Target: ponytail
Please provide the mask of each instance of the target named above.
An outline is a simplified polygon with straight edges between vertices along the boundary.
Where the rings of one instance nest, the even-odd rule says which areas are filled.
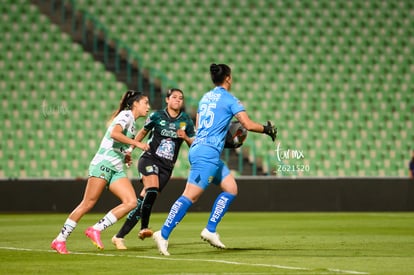
[[[123,96],[120,101],[118,109],[112,114],[110,119],[109,122],[111,122],[121,111],[126,110],[131,110],[132,108],[132,106],[135,101],[139,101],[145,95],[141,92],[139,92],[132,90],[128,90]]]

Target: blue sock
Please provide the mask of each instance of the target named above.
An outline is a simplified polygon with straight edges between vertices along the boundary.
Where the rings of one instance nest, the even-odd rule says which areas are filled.
[[[218,224],[221,220],[227,211],[230,205],[235,198],[236,196],[232,194],[226,192],[222,192],[217,198],[212,209],[208,222],[206,227],[208,231],[212,232],[216,232],[216,228]]]
[[[187,211],[192,204],[191,200],[186,197],[182,196],[180,196],[175,202],[171,208],[168,216],[164,223],[164,224],[161,230],[161,234],[164,239],[168,239],[172,231],[176,226],[183,218],[186,215]]]

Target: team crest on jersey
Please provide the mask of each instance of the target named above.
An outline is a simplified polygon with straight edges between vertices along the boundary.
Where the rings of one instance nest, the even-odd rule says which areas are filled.
[[[215,177],[211,176],[208,178],[208,183],[212,183],[212,182],[214,178]]]
[[[180,129],[185,130],[186,128],[186,122],[180,122],[179,127]]]

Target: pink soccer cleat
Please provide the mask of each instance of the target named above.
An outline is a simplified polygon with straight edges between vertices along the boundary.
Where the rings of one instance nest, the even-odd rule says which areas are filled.
[[[98,249],[103,250],[104,248],[104,246],[101,240],[100,233],[101,232],[97,230],[92,227],[89,227],[85,232],[85,234],[92,242]]]
[[[51,248],[55,250],[60,254],[69,254],[69,253],[66,248],[66,242],[64,241],[57,241],[56,239],[54,240],[53,240],[51,244]]]

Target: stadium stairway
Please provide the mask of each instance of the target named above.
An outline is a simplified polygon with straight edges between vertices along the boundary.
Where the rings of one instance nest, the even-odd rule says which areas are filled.
[[[80,44],[86,52],[91,53],[95,59],[105,65],[105,68],[116,76],[117,80],[125,83],[129,89],[147,91],[154,90],[154,94],[150,102],[154,102],[152,107],[157,109],[162,107],[162,95],[161,87],[151,84],[149,78],[142,72],[138,66],[134,66],[123,56],[124,54],[114,47],[114,43],[109,44],[102,35],[97,34],[98,30],[91,28],[86,34],[82,32],[81,26],[84,14],[75,13],[68,1],[52,1],[32,0],[31,2],[36,5],[42,13],[49,17],[52,22],[59,26],[62,31],[70,35],[75,43]],[[127,72],[130,65],[131,72]]]

